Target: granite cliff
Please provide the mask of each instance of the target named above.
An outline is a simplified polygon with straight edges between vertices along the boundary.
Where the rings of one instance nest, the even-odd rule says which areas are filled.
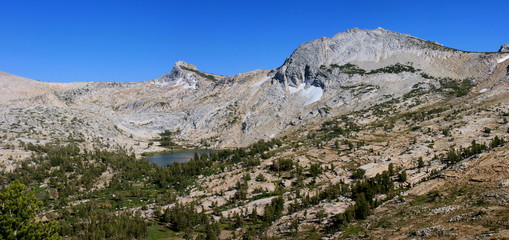
[[[344,114],[402,97],[417,88],[427,90],[440,88],[449,81],[461,81],[467,79],[476,85],[495,90],[504,86],[497,83],[506,78],[506,74],[496,73],[507,69],[509,54],[504,52],[504,47],[497,53],[472,53],[449,48],[433,42],[379,28],[374,30],[353,29],[329,38],[322,38],[305,43],[298,47],[282,66],[273,70],[258,70],[233,76],[222,76],[201,72],[194,66],[180,61],[176,63],[170,73],[149,81],[133,83],[76,83],[62,84],[39,82],[3,73],[1,78],[2,112],[7,119],[3,123],[3,129],[13,123],[19,109],[31,109],[20,116],[26,120],[24,127],[56,133],[64,125],[42,126],[27,115],[43,115],[47,111],[56,113],[61,112],[80,119],[90,127],[66,131],[92,138],[101,137],[121,146],[137,147],[135,143],[153,138],[163,130],[178,131],[178,136],[183,142],[214,147],[244,146],[262,139],[268,139],[310,124],[317,124],[334,115]],[[54,126],[56,131],[47,131]]]

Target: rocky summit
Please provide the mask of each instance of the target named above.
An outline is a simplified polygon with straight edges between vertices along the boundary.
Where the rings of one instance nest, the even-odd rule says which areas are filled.
[[[506,44],[502,45],[499,51],[500,52],[509,52],[509,44]]]
[[[92,227],[113,238],[141,238],[157,232],[169,239],[198,238],[217,239],[334,239],[338,238],[399,239],[469,239],[486,238],[503,239],[509,237],[507,207],[509,188],[508,154],[509,78],[509,46],[504,44],[498,52],[469,52],[399,33],[380,28],[372,30],[355,29],[303,43],[277,69],[253,71],[232,76],[223,76],[201,71],[193,65],[178,60],[169,73],[152,80],[129,83],[104,83],[90,82],[61,84],[36,81],[0,72],[0,157],[1,185],[17,179],[34,188],[44,201],[44,209],[38,216],[41,221],[59,221],[60,234],[70,239],[86,239]],[[158,168],[140,159],[155,152],[204,148],[216,149],[212,153],[197,155],[191,161]],[[134,234],[118,220],[133,224]]]

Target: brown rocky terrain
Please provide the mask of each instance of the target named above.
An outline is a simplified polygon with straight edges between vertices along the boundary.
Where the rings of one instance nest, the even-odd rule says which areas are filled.
[[[74,143],[87,150],[98,149],[121,151],[137,154],[166,150],[156,142],[164,130],[175,132],[175,142],[185,147],[224,149],[249,146],[248,155],[238,162],[223,166],[221,171],[197,176],[194,184],[177,196],[175,202],[164,204],[153,202],[131,207],[125,211],[138,212],[148,220],[178,204],[191,204],[198,211],[212,216],[215,221],[226,225],[243,218],[241,226],[221,229],[221,239],[245,237],[255,228],[261,231],[259,237],[291,239],[347,238],[392,239],[426,238],[431,239],[508,239],[509,216],[507,210],[509,179],[507,152],[509,107],[508,80],[509,52],[475,53],[448,48],[435,43],[382,29],[370,30],[355,29],[329,38],[323,38],[302,44],[279,69],[254,71],[233,76],[220,76],[201,72],[193,65],[178,61],[170,73],[153,80],[135,83],[80,83],[60,84],[39,82],[4,73],[0,73],[0,170],[7,172],[15,170],[34,153],[23,147],[29,144],[56,143],[62,145]],[[335,224],[335,220],[352,206],[359,206],[352,189],[358,184],[383,175],[390,171],[391,190],[384,192],[376,192],[369,218],[357,217],[347,225]],[[114,179],[114,171],[107,168],[93,184],[95,190],[106,188]],[[283,199],[283,208],[279,217],[266,221],[267,208],[278,199]],[[270,147],[259,154],[252,150],[260,140],[270,141]],[[176,232],[170,238],[184,238],[185,234]],[[87,200],[81,199],[68,204],[76,206]],[[337,195],[342,183],[349,188]],[[260,224],[258,217],[269,223]],[[354,175],[361,170],[363,176]]]

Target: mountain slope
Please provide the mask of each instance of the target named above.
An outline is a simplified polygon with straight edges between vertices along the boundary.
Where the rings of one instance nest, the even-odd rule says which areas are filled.
[[[382,29],[370,30],[354,29],[329,38],[324,38],[301,44],[279,69],[258,70],[233,76],[222,76],[201,72],[193,65],[178,61],[168,74],[149,81],[133,83],[87,83],[55,84],[39,82],[6,74],[0,75],[1,95],[7,96],[0,100],[0,158],[0,185],[17,178],[35,188],[45,201],[47,211],[40,215],[59,221],[65,237],[87,236],[87,227],[115,232],[108,220],[121,215],[128,223],[151,224],[151,229],[172,238],[213,237],[240,239],[308,239],[363,238],[382,239],[506,237],[507,217],[507,155],[509,103],[508,82],[509,53],[471,53],[448,48],[435,43]],[[198,156],[193,161],[161,168],[136,160],[135,154],[166,150],[156,142],[170,134],[181,146],[225,148],[211,154]],[[127,225],[117,231],[130,237]],[[92,214],[95,224],[87,225]]]
[[[126,130],[126,136],[132,135],[144,140],[142,136],[148,132],[151,138],[164,130],[180,131],[180,138],[192,144],[204,144],[216,147],[242,146],[288,132],[297,127],[322,121],[328,116],[346,113],[403,96],[419,84],[426,88],[440,87],[440,79],[462,80],[467,78],[479,84],[489,78],[497,82],[502,76],[495,74],[505,62],[497,63],[508,53],[470,53],[447,48],[435,43],[379,28],[375,30],[363,30],[353,29],[330,38],[324,38],[301,44],[279,69],[268,71],[260,70],[235,76],[221,76],[200,72],[194,66],[181,62],[176,63],[172,72],[151,81],[135,83],[101,83],[59,84],[41,83],[20,87],[25,92],[16,92],[17,97],[11,94],[9,88],[1,88],[7,97],[2,102],[19,106],[40,104],[71,109],[82,109],[103,116],[108,123],[123,119],[119,127]],[[24,82],[13,77],[10,82]]]

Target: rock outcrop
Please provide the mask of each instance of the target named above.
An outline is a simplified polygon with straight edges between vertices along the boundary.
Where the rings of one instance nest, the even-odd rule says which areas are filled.
[[[41,105],[65,109],[66,113],[73,110],[75,116],[88,116],[82,120],[95,129],[95,137],[105,137],[119,143],[125,142],[127,136],[136,139],[151,139],[164,130],[178,131],[182,140],[194,144],[210,145],[214,147],[231,146],[243,146],[262,139],[267,139],[305,125],[318,123],[333,115],[343,114],[401,97],[419,86],[428,89],[440,87],[440,79],[472,79],[478,83],[495,69],[500,59],[493,55],[465,52],[445,47],[436,43],[379,28],[374,30],[353,29],[329,38],[322,38],[302,44],[292,54],[281,67],[274,70],[259,70],[232,76],[222,76],[201,72],[193,65],[180,61],[175,64],[171,72],[153,80],[135,83],[100,83],[54,84],[23,80],[16,77],[3,81],[11,87],[1,89],[0,94],[8,96],[0,104],[8,107],[3,110],[8,116],[11,107],[21,107]],[[4,91],[20,93],[14,96]],[[16,81],[24,84],[16,88]]]
[[[506,44],[502,45],[499,51],[500,52],[509,52],[509,44]]]
[[[482,56],[475,53],[469,53],[445,47],[435,42],[427,41],[410,36],[379,28],[375,30],[364,30],[354,29],[336,35],[331,38],[322,38],[301,44],[276,72],[275,79],[285,85],[292,87],[297,87],[302,84],[322,86],[337,79],[338,71],[332,71],[328,74],[319,68],[338,67],[349,63],[357,65],[366,70],[371,70],[398,63],[410,63],[415,67],[439,77],[464,78],[468,76],[482,77],[477,73],[487,74],[490,70],[490,65],[482,65]],[[469,70],[465,68],[465,64],[469,66]]]

